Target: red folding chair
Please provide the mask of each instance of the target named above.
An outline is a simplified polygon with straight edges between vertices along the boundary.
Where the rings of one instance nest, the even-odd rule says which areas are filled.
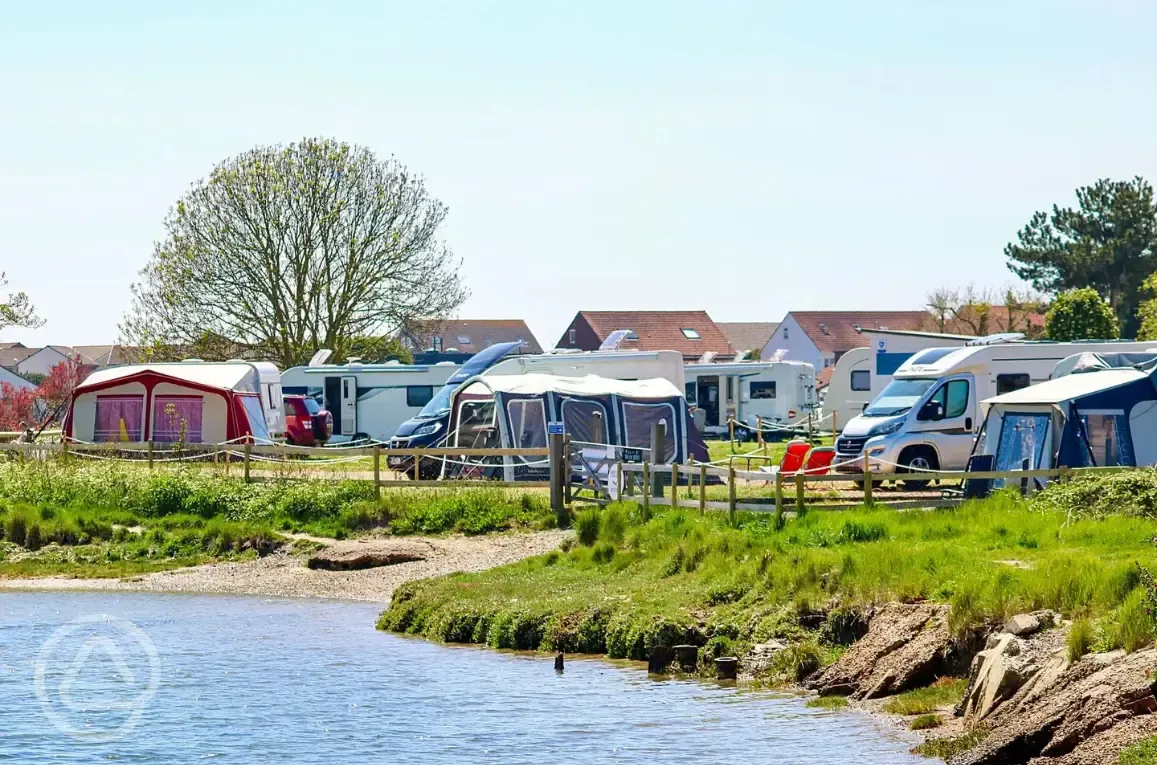
[[[835,457],[835,451],[834,447],[817,447],[812,449],[808,455],[803,471],[807,475],[823,475],[828,473]]]
[[[780,464],[775,472],[788,474],[797,472],[802,469],[804,465],[811,447],[807,441],[797,439],[789,442],[786,446],[785,452]]]

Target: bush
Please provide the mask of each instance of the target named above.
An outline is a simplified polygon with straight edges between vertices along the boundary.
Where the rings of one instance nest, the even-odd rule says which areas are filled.
[[[593,546],[598,539],[600,527],[600,512],[596,507],[578,512],[575,516],[573,524],[579,544],[589,547]]]
[[[1119,322],[1113,309],[1094,288],[1086,288],[1072,290],[1059,294],[1053,302],[1045,317],[1045,326],[1047,337],[1052,340],[1067,341],[1090,339],[1117,339],[1120,334]]]
[[[10,510],[5,525],[5,538],[14,544],[21,546],[25,545],[29,520],[29,515],[26,511],[20,510]]]
[[[622,544],[628,524],[627,514],[621,505],[613,504],[602,511],[598,532],[600,540],[614,546]]]
[[[41,528],[38,522],[33,522],[28,527],[24,544],[25,548],[31,551],[38,551],[42,546]]]
[[[1035,509],[1060,511],[1072,518],[1101,518],[1117,515],[1148,518],[1157,518],[1157,468],[1140,469],[1104,474],[1078,474],[1068,481],[1051,483],[1047,488],[1033,496],[1031,503]]]

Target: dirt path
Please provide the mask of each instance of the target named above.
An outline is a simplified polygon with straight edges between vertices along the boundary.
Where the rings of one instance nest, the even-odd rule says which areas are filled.
[[[409,581],[458,572],[472,572],[510,563],[555,549],[571,531],[545,531],[541,532],[467,537],[405,537],[404,543],[429,547],[425,560],[354,571],[311,570],[305,566],[306,557],[278,553],[251,562],[212,564],[151,574],[125,579],[73,579],[60,577],[0,580],[0,590],[112,590],[263,595],[267,596],[329,598],[387,603],[398,585]],[[333,551],[372,551],[404,540],[376,539],[335,541],[325,540]]]

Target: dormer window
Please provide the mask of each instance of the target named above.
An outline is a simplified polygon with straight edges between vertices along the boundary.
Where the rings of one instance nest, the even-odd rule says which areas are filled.
[[[575,328],[570,328],[568,332],[568,342],[572,345],[576,343],[576,335],[577,333]]]
[[[681,328],[681,331],[685,338],[691,340],[696,340],[700,339],[700,335],[695,329],[691,328]]]
[[[470,339],[468,336],[464,336],[460,335],[461,336],[457,336],[457,340],[460,345],[466,345],[470,344]]]

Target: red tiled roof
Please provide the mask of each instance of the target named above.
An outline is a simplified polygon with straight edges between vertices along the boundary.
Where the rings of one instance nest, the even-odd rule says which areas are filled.
[[[933,318],[926,310],[911,311],[803,311],[789,313],[822,353],[831,354],[865,346],[864,337],[855,329],[885,329],[915,331],[920,330],[931,331]]]
[[[815,387],[817,391],[827,387],[831,382],[835,369],[835,365],[831,365],[820,370],[816,373],[815,380]]]
[[[422,327],[406,334],[412,347],[420,352],[433,348],[433,339],[436,335],[442,338],[442,350],[447,351],[453,348],[466,353],[476,353],[494,344],[521,340],[526,343],[520,351],[524,353],[542,353],[542,348],[523,320],[476,320],[449,319],[425,321]]]
[[[714,351],[720,356],[731,357],[735,352],[722,332],[705,311],[580,311],[575,321],[584,320],[601,341],[617,329],[633,330],[636,339],[624,340],[620,348],[647,351],[674,350],[686,357],[697,358],[707,351]],[[688,338],[683,329],[698,333],[698,339]],[[558,347],[570,347],[565,333]]]
[[[755,359],[771,339],[778,327],[778,322],[715,322],[730,343],[735,352],[753,350],[757,352]]]

